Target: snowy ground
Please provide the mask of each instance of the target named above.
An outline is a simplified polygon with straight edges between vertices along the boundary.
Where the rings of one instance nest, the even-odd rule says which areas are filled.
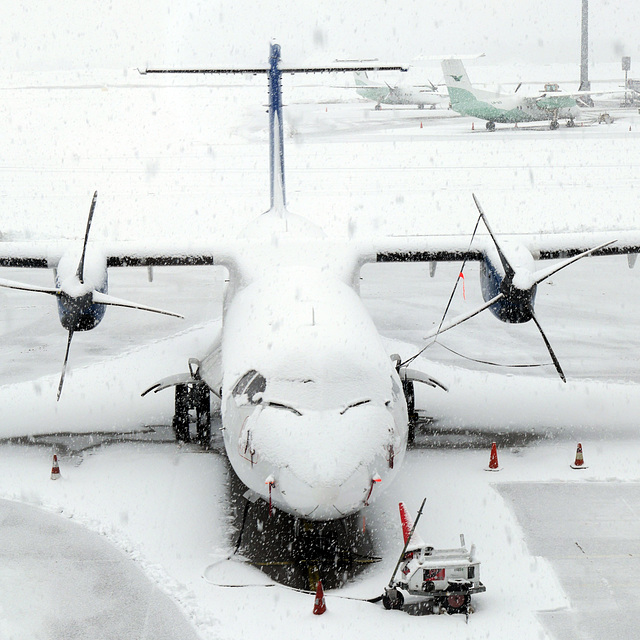
[[[421,364],[452,389],[419,397],[447,434],[410,452],[400,477],[366,515],[383,560],[345,588],[328,596],[328,614],[314,618],[311,596],[275,587],[223,588],[203,580],[204,569],[233,551],[227,468],[222,457],[159,441],[125,442],[87,448],[70,437],[59,442],[63,480],[49,481],[51,444],[4,443],[0,448],[0,497],[37,506],[75,520],[123,550],[181,608],[201,638],[296,637],[309,630],[322,637],[353,634],[382,639],[401,630],[447,638],[603,637],[600,629],[580,623],[586,612],[601,611],[611,637],[629,637],[614,590],[628,587],[598,566],[599,556],[628,557],[632,576],[640,530],[637,503],[615,499],[640,483],[638,324],[640,281],[623,258],[585,260],[541,286],[536,309],[570,381],[563,386],[550,367],[505,370],[463,360],[435,344]],[[297,86],[286,93],[288,106],[286,158],[289,206],[340,236],[403,233],[471,233],[476,215],[470,193],[477,193],[497,232],[638,227],[640,114],[603,105],[616,118],[612,125],[591,124],[599,110],[584,115],[585,126],[570,130],[506,127],[487,135],[483,123],[441,111],[425,112],[404,108],[376,111],[344,89]],[[184,84],[105,74],[102,78],[18,79],[2,99],[2,213],[0,233],[17,238],[81,237],[93,189],[100,193],[94,226],[96,237],[232,236],[267,205],[265,86],[251,79],[230,90],[200,80],[197,90]],[[66,340],[49,298],[0,290],[0,432],[4,437],[60,431],[122,431],[171,422],[171,394],[140,398],[139,393],[157,379],[186,368],[186,357],[203,353],[218,328],[224,270],[156,269],[150,284],[145,270],[111,270],[112,294],[185,313],[186,322],[112,309],[95,331],[75,336],[63,398],[56,406],[55,391]],[[401,546],[396,502],[403,500],[415,510],[424,496],[428,499],[421,535],[436,546],[453,546],[462,532],[477,546],[487,593],[475,597],[477,610],[466,625],[463,617],[414,617],[341,596],[370,598],[381,593]],[[457,265],[441,265],[431,280],[426,265],[370,265],[363,270],[362,294],[391,351],[411,354],[425,331],[438,322],[457,273]],[[505,326],[487,314],[441,338],[444,345],[474,359],[513,363],[547,363],[544,345],[531,326]],[[545,541],[547,505],[554,505],[557,539],[580,543],[586,560],[607,578],[571,586],[561,553]],[[218,584],[262,584],[268,581],[257,571],[234,561],[217,564]],[[595,486],[609,505],[606,554],[598,537],[574,515],[577,503],[586,523],[596,521],[601,510],[588,499]],[[466,277],[466,300],[456,299],[452,314],[480,300],[473,265]],[[51,273],[3,270],[2,277],[51,284]],[[488,443],[499,441],[501,473],[487,474]],[[577,440],[583,443],[588,470],[570,470]],[[4,587],[0,620],[16,624],[3,612],[13,603]],[[57,587],[61,603],[74,595],[61,578]],[[17,637],[39,637],[26,622],[23,631],[7,626]],[[54,605],[44,606],[41,615],[55,614]],[[631,602],[624,613],[638,613]]]

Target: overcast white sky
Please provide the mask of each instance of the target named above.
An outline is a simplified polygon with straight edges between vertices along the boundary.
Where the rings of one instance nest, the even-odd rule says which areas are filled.
[[[318,0],[312,4],[299,0],[256,0],[248,3],[241,0],[60,0],[4,0],[0,7],[0,57],[5,71],[89,68],[125,68],[148,65],[190,66],[254,64],[265,61],[269,41],[274,38],[282,44],[286,62],[329,61],[338,56],[391,58],[404,62],[420,55],[485,52],[488,64],[536,60],[542,63],[579,61],[581,0],[487,0],[486,4],[473,0],[357,0]],[[640,4],[631,0],[590,0],[590,57],[592,62],[616,62],[623,55],[631,55],[640,70]]]

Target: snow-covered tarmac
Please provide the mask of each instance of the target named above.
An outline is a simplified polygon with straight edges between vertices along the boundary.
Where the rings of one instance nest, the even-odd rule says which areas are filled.
[[[584,260],[539,288],[536,310],[568,376],[567,386],[555,379],[552,367],[504,370],[467,362],[434,345],[420,363],[452,389],[419,397],[422,404],[446,431],[463,431],[436,446],[411,450],[400,476],[366,516],[384,561],[329,598],[327,615],[312,617],[312,597],[277,587],[223,588],[203,580],[204,568],[229,555],[235,542],[224,459],[162,442],[124,442],[79,451],[72,441],[61,442],[62,481],[49,480],[52,447],[10,443],[0,446],[0,497],[40,507],[85,525],[127,554],[181,609],[201,638],[293,638],[309,631],[317,637],[356,636],[376,639],[407,632],[443,638],[600,638],[603,629],[591,621],[598,610],[610,637],[630,637],[628,621],[637,606],[628,601],[640,536],[637,500],[630,499],[640,480],[640,386],[639,279],[622,258]],[[555,131],[501,129],[490,136],[469,119],[405,109],[377,112],[345,91],[324,87],[320,105],[310,99],[316,89],[301,87],[286,93],[288,107],[286,158],[289,206],[338,235],[409,233],[471,233],[476,215],[470,193],[476,191],[497,232],[638,227],[640,117],[636,111],[617,112],[614,124]],[[91,88],[26,89],[3,93],[3,140],[1,232],[17,238],[80,237],[94,188],[100,193],[94,226],[96,237],[187,237],[191,234],[233,235],[266,206],[268,183],[263,84],[235,88],[145,86],[130,79],[94,81]],[[186,357],[201,354],[217,331],[224,271],[200,268],[156,270],[150,284],[145,270],[111,270],[111,293],[185,313],[186,323],[111,309],[98,329],[75,337],[64,394],[58,406],[54,399],[65,336],[49,298],[0,290],[0,433],[5,437],[54,431],[122,431],[171,422],[172,395],[139,398],[139,393],[158,378],[186,369]],[[339,596],[370,598],[382,592],[402,544],[396,504],[401,499],[415,510],[425,495],[428,509],[420,526],[423,539],[436,546],[454,546],[460,533],[477,546],[487,592],[475,597],[476,612],[465,626],[464,617],[415,617]],[[425,331],[439,321],[459,266],[442,264],[430,280],[427,265],[370,265],[363,270],[362,294],[391,351],[413,352]],[[505,363],[548,362],[544,346],[531,326],[505,326],[487,314],[453,331],[441,342],[468,356]],[[219,563],[219,584],[256,584],[268,581],[258,571],[237,562]],[[604,574],[605,580],[571,582],[572,555],[549,543],[550,534],[585,557],[575,560],[576,572]],[[466,300],[455,299],[452,315],[481,299],[474,265],[466,273]],[[3,277],[50,284],[52,274],[3,270]],[[501,441],[499,474],[485,473],[491,439]],[[582,441],[589,470],[570,470],[577,440]],[[607,542],[591,524],[602,514],[594,492],[607,507]],[[16,638],[37,637],[26,620],[22,631],[11,627]],[[6,613],[8,591],[4,588],[0,620],[16,625]],[[604,554],[616,565],[598,564]]]

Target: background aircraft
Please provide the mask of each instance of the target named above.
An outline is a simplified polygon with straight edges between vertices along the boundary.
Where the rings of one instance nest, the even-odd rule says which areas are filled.
[[[576,98],[589,92],[566,93],[559,90],[556,84],[547,84],[544,91],[534,96],[518,95],[517,90],[512,94],[505,94],[474,88],[470,81],[463,63],[460,59],[444,59],[441,64],[450,98],[451,108],[462,115],[476,117],[487,121],[486,128],[491,131],[495,130],[495,123],[514,123],[544,121],[550,121],[550,129],[558,129],[558,118],[566,118],[568,127],[574,126],[574,118],[580,114]]]
[[[640,252],[640,229],[625,233],[520,235],[498,238],[492,233],[471,236],[432,236],[376,238],[329,238],[311,221],[289,212],[286,208],[281,89],[282,74],[336,69],[281,68],[279,46],[272,44],[269,65],[250,70],[268,75],[271,200],[269,210],[254,220],[236,240],[143,241],[108,244],[100,251],[87,243],[88,231],[82,249],[92,270],[73,272],[77,259],[54,295],[62,296],[74,312],[74,329],[93,329],[103,316],[96,313],[90,323],[83,319],[105,300],[95,293],[108,294],[104,273],[108,266],[181,265],[223,265],[229,270],[229,282],[225,297],[222,331],[207,351],[190,361],[190,372],[159,381],[152,390],[176,387],[175,423],[177,439],[186,439],[184,417],[192,410],[198,414],[198,439],[207,445],[210,392],[220,397],[225,448],[232,466],[244,485],[270,505],[304,519],[329,520],[346,517],[372,502],[400,469],[410,434],[415,382],[443,389],[443,384],[409,366],[418,354],[404,361],[388,352],[358,294],[360,269],[364,263],[479,260],[484,304],[426,333],[425,342],[489,308],[502,322],[523,323],[534,320],[561,379],[563,371],[533,311],[537,285],[584,255]],[[59,268],[68,253],[64,247],[26,243],[1,243],[0,266]],[[561,263],[536,271],[533,257],[566,259]],[[0,285],[11,288],[30,289],[4,279]],[[246,73],[246,68],[209,72]],[[487,220],[476,199],[480,215],[489,231]]]
[[[381,104],[398,105],[415,105],[421,110],[427,105],[434,109],[439,105],[443,104],[447,96],[439,93],[437,87],[431,83],[423,86],[400,83],[393,85],[372,80],[368,76],[366,72],[355,72],[354,76],[358,94],[365,98],[377,102],[375,109],[380,110]]]

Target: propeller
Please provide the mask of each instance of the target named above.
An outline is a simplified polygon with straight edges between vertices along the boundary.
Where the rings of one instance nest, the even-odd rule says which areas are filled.
[[[533,320],[543,340],[557,372],[562,381],[566,383],[566,378],[558,359],[541,325],[534,312],[532,291],[537,284],[542,281],[580,259],[606,246],[613,244],[615,240],[604,243],[581,253],[549,268],[535,272],[528,280],[528,288],[514,287],[515,270],[509,262],[500,245],[475,194],[472,194],[479,213],[492,239],[505,272],[505,276],[500,285],[500,293],[497,298],[511,300],[525,306],[525,313],[523,321]],[[488,303],[483,308],[493,305]]]
[[[473,199],[480,214],[472,236],[471,243],[475,235],[479,221],[482,219],[493,241],[501,263],[504,269],[505,275],[500,285],[497,295],[471,311],[460,315],[446,323],[444,321],[457,285],[457,281],[442,319],[438,327],[433,329],[424,336],[424,340],[436,339],[441,334],[461,324],[503,300],[513,301],[520,311],[518,322],[533,320],[543,340],[558,374],[564,383],[566,378],[556,355],[533,310],[533,292],[536,285],[573,263],[616,242],[616,240],[607,241],[563,261],[539,270],[534,273],[518,274],[507,258],[490,226],[477,197],[473,193]],[[431,342],[415,354],[403,362],[399,363],[398,367],[405,367],[425,351]],[[515,286],[514,281],[517,277],[519,286]],[[461,274],[466,262],[466,257],[461,269]]]
[[[114,306],[137,309],[182,318],[182,315],[156,308],[132,302],[111,296],[94,288],[87,290],[85,283],[85,265],[87,244],[98,195],[96,190],[93,196],[88,217],[81,256],[74,277],[67,278],[56,287],[38,287],[8,280],[0,279],[0,286],[20,290],[43,293],[55,296],[59,301],[65,313],[62,319],[63,326],[68,329],[68,339],[56,399],[60,399],[66,373],[72,339],[75,332],[93,328],[99,322],[100,318],[92,317],[91,308],[94,305]]]

